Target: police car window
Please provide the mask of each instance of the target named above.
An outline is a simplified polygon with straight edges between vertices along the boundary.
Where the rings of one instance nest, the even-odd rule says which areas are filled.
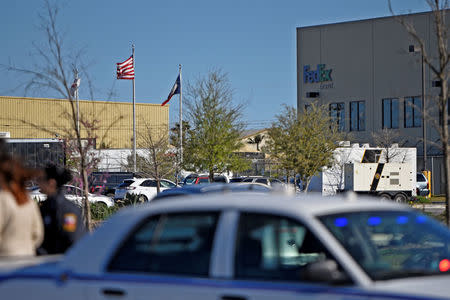
[[[109,264],[108,271],[112,272],[131,273],[151,273],[183,275],[206,277],[208,276],[210,258],[215,231],[219,213],[217,212],[205,212],[203,213],[193,213],[166,215],[157,216],[148,220],[137,229],[126,241]]]
[[[299,223],[286,218],[276,216],[248,213],[243,213],[240,218],[235,257],[235,277],[239,279],[271,280],[290,281],[300,281],[302,277],[302,272],[309,263],[331,258],[328,251],[324,248],[322,244],[306,227]]]
[[[243,180],[241,181],[243,182],[251,182],[254,180],[251,178],[247,178]]]

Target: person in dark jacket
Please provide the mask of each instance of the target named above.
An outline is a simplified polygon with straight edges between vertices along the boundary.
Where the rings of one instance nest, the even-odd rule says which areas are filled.
[[[66,169],[60,168],[54,165],[50,165],[45,168],[43,176],[39,180],[40,190],[47,195],[47,199],[41,204],[41,210],[44,226],[44,240],[38,252],[40,254],[57,254],[64,253],[70,246],[84,235],[86,231],[82,218],[82,212],[80,207],[76,204],[66,199],[63,190],[63,185],[72,179],[71,173]]]

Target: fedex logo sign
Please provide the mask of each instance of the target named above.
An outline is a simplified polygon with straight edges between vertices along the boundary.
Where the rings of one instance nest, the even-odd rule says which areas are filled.
[[[331,75],[332,69],[325,69],[325,64],[318,64],[316,70],[310,70],[310,66],[309,65],[305,65],[303,69],[304,84],[305,83],[316,83],[328,81],[332,81]]]

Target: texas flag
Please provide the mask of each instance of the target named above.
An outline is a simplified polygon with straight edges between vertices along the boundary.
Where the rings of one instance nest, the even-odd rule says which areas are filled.
[[[173,95],[178,94],[180,94],[181,89],[180,76],[179,74],[167,98],[161,105],[162,106],[163,106],[169,102]]]

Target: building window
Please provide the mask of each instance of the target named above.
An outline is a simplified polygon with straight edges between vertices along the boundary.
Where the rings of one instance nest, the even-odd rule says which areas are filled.
[[[343,103],[330,103],[329,108],[331,121],[335,123],[339,131],[344,131],[345,129],[345,104]]]
[[[365,129],[365,101],[352,101],[354,102],[350,102],[350,130],[353,131],[364,131]]]
[[[404,124],[405,128],[421,127],[422,121],[421,113],[422,107],[422,102],[420,97],[407,97],[405,98],[404,109]]]
[[[399,126],[398,122],[399,118],[399,102],[397,98],[392,98],[390,99],[383,99],[382,102],[382,127],[385,128],[398,128]]]

